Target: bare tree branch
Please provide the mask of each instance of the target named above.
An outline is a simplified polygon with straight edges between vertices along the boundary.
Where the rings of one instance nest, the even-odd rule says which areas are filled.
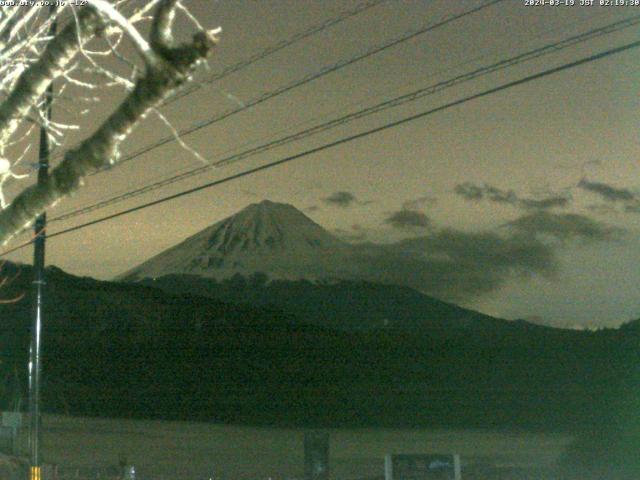
[[[79,15],[77,24],[72,22],[63,31],[50,41],[38,61],[23,72],[7,99],[0,106],[0,154],[11,136],[17,128],[20,120],[28,115],[31,108],[35,105],[45,92],[50,83],[64,72],[65,67],[77,52],[80,47],[78,43],[78,37],[82,38],[92,36],[100,29],[102,24],[98,12],[91,8],[83,8]]]
[[[0,213],[0,244],[4,244],[14,235],[32,222],[36,216],[81,186],[83,178],[108,164],[115,164],[118,160],[118,147],[136,125],[153,108],[159,105],[162,100],[189,79],[195,66],[206,57],[217,41],[215,36],[219,31],[197,32],[188,44],[174,46],[171,33],[172,20],[176,4],[176,0],[162,0],[153,19],[150,43],[154,58],[151,64],[147,63],[145,72],[123,102],[97,130],[77,147],[67,152],[59,165],[53,170],[45,183],[29,187],[19,194],[7,208]],[[46,49],[49,78],[61,72],[60,67],[50,67],[60,64],[60,55],[69,61],[69,51],[61,49],[52,51]],[[40,81],[47,84],[46,75],[40,75]],[[41,91],[33,86],[29,91]],[[45,69],[41,66],[38,71]]]
[[[126,33],[136,47],[139,53],[148,65],[155,62],[154,53],[148,43],[128,19],[127,19],[108,2],[104,0],[88,0],[90,4],[113,22],[118,25],[123,32]]]

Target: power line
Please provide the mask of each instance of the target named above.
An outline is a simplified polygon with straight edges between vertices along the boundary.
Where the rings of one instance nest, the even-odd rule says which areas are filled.
[[[88,222],[47,235],[51,238],[66,234],[100,223],[163,203],[241,178],[265,170],[362,138],[411,122],[468,102],[482,98],[513,87],[525,84],[538,79],[564,71],[616,54],[640,47],[640,40],[625,45],[611,49],[556,67],[549,69],[482,91],[425,111],[352,135],[325,144],[233,175],[150,202],[128,209]],[[2,253],[0,257],[5,256],[16,248]]]
[[[313,74],[308,75],[285,86],[281,87],[276,91],[266,92],[248,102],[248,106],[245,102],[240,109],[220,114],[226,118],[236,113],[239,113],[254,106],[256,100],[264,101],[277,96],[298,86],[301,86],[326,74],[325,70],[339,66],[346,62],[352,64],[353,60],[357,61],[359,57],[352,57],[339,64],[328,65],[318,72]],[[119,164],[132,160],[136,157],[160,147],[171,142],[178,141],[180,137],[192,133],[224,119],[218,116],[193,124],[189,127],[145,146],[138,150],[128,154],[120,159]],[[457,67],[463,66],[490,56],[484,52],[484,54],[459,63],[454,66],[439,70],[427,76],[427,78],[435,77],[439,73],[450,71]],[[358,55],[369,55],[372,51],[381,47],[379,46],[372,47]],[[91,176],[113,168],[112,166],[106,166],[98,172],[90,174]],[[404,34],[413,36],[417,31],[412,30]],[[239,149],[233,148],[225,151],[223,154]],[[401,37],[391,41],[396,42],[405,38]],[[248,145],[256,142],[245,142],[242,146]],[[185,168],[181,168],[172,172],[173,174]],[[301,123],[310,123],[312,120],[307,120]],[[76,211],[74,210],[67,210],[72,214]],[[66,218],[66,212],[58,217],[63,216]],[[456,18],[448,18],[448,22]],[[324,115],[324,119],[330,115]],[[276,133],[280,133],[285,130],[281,130]],[[126,189],[122,192],[126,195]],[[388,44],[381,44],[384,46]],[[62,156],[61,153],[58,158]]]
[[[365,51],[355,56],[324,67],[319,71],[280,87],[273,91],[264,93],[239,107],[216,116],[194,124],[177,132],[177,135],[170,135],[126,155],[119,160],[118,164],[123,164],[155,149],[175,141],[179,138],[186,136],[251,108],[266,101],[309,83],[324,76],[393,47],[418,36],[446,25],[454,21],[505,0],[494,0],[487,3],[461,13],[446,16],[434,23],[429,24],[418,29],[408,31],[392,40],[369,48]],[[58,221],[77,215],[75,210],[52,219],[49,221]],[[112,169],[112,166],[106,166],[91,174],[92,176]],[[110,204],[113,200],[105,200]],[[89,211],[96,209],[91,206]],[[187,172],[188,177],[193,175]]]
[[[205,166],[196,168],[147,185],[50,219],[50,222],[62,221],[77,216],[94,211],[149,192],[191,177],[205,173],[213,168],[233,163],[272,149],[328,130],[363,117],[416,100],[454,86],[494,72],[508,68],[520,63],[538,58],[599,36],[611,33],[640,23],[640,15],[633,17],[585,32],[517,55],[428,86],[360,110],[280,138],[242,152],[227,157]]]
[[[138,191],[142,194],[147,191],[146,187],[136,188],[136,190],[124,189],[109,196],[104,196],[100,199],[80,207],[73,209],[68,209],[52,220],[62,220],[91,211],[98,209],[109,204],[118,203],[119,199],[135,197]],[[595,34],[600,35],[611,33],[636,24],[640,22],[639,17],[631,17],[631,18],[609,24],[605,26],[570,38],[561,42],[584,41],[594,37]],[[483,54],[440,70],[436,70],[425,78],[431,78],[435,77],[440,73],[452,71],[456,68],[471,64],[490,56],[487,52]],[[239,147],[247,146],[255,142],[246,142],[237,148],[231,148],[220,154],[225,155],[231,152],[239,150]],[[162,176],[158,176],[151,180],[151,186],[164,182],[167,178],[162,179]],[[559,50],[571,45],[569,43],[562,45],[556,43],[547,48]],[[184,167],[170,172],[170,175],[179,175],[179,172],[185,170]],[[543,33],[556,32],[558,29],[551,29]],[[302,123],[306,124],[311,123],[314,119],[309,119]],[[284,129],[277,132],[278,134],[288,129]],[[188,171],[184,175],[191,176]],[[323,118],[329,117],[329,115],[324,115]],[[522,61],[529,60],[524,58]]]
[[[434,23],[431,23],[416,30],[412,30],[390,41],[372,47],[357,55],[333,64],[324,67],[320,70],[269,92],[264,93],[236,108],[222,113],[216,116],[194,124],[177,132],[177,135],[169,135],[132,153],[125,156],[119,160],[118,165],[127,162],[164,145],[175,141],[179,138],[186,136],[265,102],[281,95],[360,61],[387,50],[421,35],[437,29],[455,21],[506,0],[492,0],[488,2],[458,14],[449,15]],[[95,175],[110,170],[113,166],[106,166],[91,174]]]
[[[247,58],[225,68],[220,72],[202,80],[174,94],[163,102],[161,106],[166,106],[180,99],[193,93],[207,85],[223,79],[232,74],[244,69],[257,62],[265,58],[333,26],[387,1],[388,0],[370,0],[355,6],[351,9],[343,11],[337,16],[316,24],[301,32],[299,32],[290,37]],[[62,158],[62,154],[57,154],[54,159]]]
[[[191,94],[204,87],[204,85],[213,83],[222,79],[288,47],[315,34],[380,4],[387,0],[373,0],[363,3],[349,10],[344,11],[338,16],[313,26],[302,32],[295,34],[287,40],[284,40],[252,56],[233,65],[227,67],[221,72],[199,82],[177,93],[165,101],[163,105],[169,104],[186,96]]]

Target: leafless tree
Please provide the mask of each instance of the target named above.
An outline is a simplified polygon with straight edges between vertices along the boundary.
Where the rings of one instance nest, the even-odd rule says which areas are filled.
[[[53,10],[43,2],[22,2],[16,0],[16,6],[0,7],[0,245],[6,244],[11,238],[31,224],[38,215],[81,186],[84,177],[109,165],[117,164],[119,147],[135,127],[151,112],[156,112],[160,103],[191,79],[196,67],[204,61],[217,41],[218,29],[206,31],[178,0],[118,0],[111,3],[106,0],[87,0],[86,4],[67,2]],[[20,163],[29,152],[29,143],[34,142],[32,132],[45,126],[51,144],[64,153],[44,184],[27,186],[9,203],[2,192],[5,185],[25,178],[30,170]],[[87,132],[86,114],[91,111],[99,89],[120,88],[125,92],[123,100],[94,131]],[[49,86],[55,81],[56,85],[55,103],[62,109],[67,108],[64,122],[55,122],[48,118],[43,107]],[[194,33],[189,41],[178,43],[173,36],[174,18],[181,13],[194,25]],[[74,147],[67,147],[65,141],[71,132],[82,139]],[[52,21],[59,25],[55,34],[50,33]],[[147,38],[140,32],[149,30]]]

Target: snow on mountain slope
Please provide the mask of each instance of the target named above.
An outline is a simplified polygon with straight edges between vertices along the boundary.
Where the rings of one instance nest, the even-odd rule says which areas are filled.
[[[354,247],[336,238],[293,206],[266,200],[260,203],[250,205],[239,212],[207,228],[118,277],[124,280],[138,280],[146,277],[153,278],[171,274],[191,274],[208,278],[225,279],[237,273],[244,275],[260,272],[268,274],[270,278],[285,279],[306,279],[310,280],[356,278],[353,265],[347,259],[352,256]]]

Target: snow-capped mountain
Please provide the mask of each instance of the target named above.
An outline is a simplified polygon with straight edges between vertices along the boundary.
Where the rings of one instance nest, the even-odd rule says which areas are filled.
[[[357,278],[353,264],[347,260],[352,256],[354,247],[338,239],[293,206],[266,200],[249,206],[239,212],[203,230],[175,246],[150,259],[119,277],[128,281],[174,274],[187,274],[219,279],[228,278],[237,273],[247,276],[257,272],[266,273],[271,279],[308,280]]]

